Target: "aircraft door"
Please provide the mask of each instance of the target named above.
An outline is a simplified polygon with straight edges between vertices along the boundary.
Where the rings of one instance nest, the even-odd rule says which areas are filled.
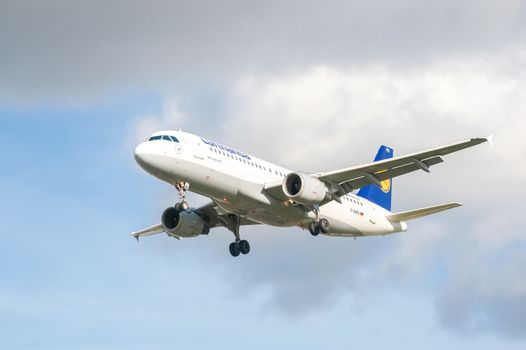
[[[198,141],[198,142],[195,148],[194,153],[194,157],[198,159],[203,160],[204,158],[204,154],[203,149],[202,151],[203,146],[201,142],[202,141]]]
[[[376,219],[376,208],[373,206],[371,206],[369,212],[370,216],[369,220],[372,224],[376,224],[377,220]]]

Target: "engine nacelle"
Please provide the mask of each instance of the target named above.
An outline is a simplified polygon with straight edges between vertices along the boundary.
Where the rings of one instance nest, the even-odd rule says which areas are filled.
[[[285,177],[282,187],[285,194],[292,200],[299,203],[308,205],[319,204],[323,201],[331,198],[326,185],[318,179],[304,173],[299,172],[297,173],[291,173]]]
[[[161,222],[165,230],[170,234],[181,237],[195,237],[208,231],[201,217],[191,210],[187,211],[179,211],[173,207],[169,207],[162,213]]]

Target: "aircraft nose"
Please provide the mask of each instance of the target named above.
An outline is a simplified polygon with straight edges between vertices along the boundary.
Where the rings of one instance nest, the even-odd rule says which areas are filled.
[[[135,149],[134,153],[134,157],[136,161],[140,166],[144,168],[148,166],[150,162],[152,153],[149,146],[146,142],[139,144]]]

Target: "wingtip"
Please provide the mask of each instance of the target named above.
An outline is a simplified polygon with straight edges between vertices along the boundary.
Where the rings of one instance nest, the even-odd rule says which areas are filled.
[[[134,232],[134,233],[129,234],[134,237],[136,240],[138,244],[140,239],[140,235],[138,235],[138,234]]]
[[[489,143],[492,147],[494,145],[493,140],[494,135],[492,134],[484,138],[489,142]]]

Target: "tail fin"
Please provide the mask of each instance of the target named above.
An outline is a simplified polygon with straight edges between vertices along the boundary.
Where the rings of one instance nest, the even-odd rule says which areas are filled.
[[[369,185],[361,188],[357,194],[357,195],[362,197],[390,211],[391,211],[392,180],[388,179],[381,182],[381,188],[374,184]],[[374,162],[387,159],[392,158],[394,153],[393,149],[386,146],[382,145],[379,149],[374,160]]]

